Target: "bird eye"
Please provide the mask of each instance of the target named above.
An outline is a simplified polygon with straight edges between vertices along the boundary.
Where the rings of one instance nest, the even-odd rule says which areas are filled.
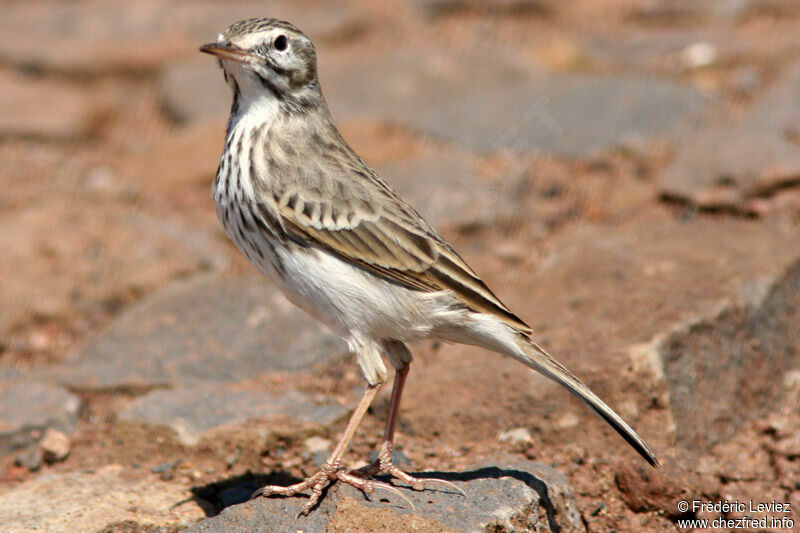
[[[286,35],[279,35],[274,40],[273,44],[276,50],[281,51],[285,51],[288,46],[288,41]]]

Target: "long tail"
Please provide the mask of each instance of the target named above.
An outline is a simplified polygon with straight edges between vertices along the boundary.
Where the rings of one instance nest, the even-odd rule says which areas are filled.
[[[650,448],[644,441],[623,419],[568,370],[553,358],[543,349],[530,339],[520,338],[518,345],[524,355],[514,354],[515,358],[554,381],[561,384],[588,406],[591,410],[610,425],[652,466],[657,467],[660,463]]]

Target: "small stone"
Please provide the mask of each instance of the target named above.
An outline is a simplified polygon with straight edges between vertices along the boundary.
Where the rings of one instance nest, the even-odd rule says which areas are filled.
[[[40,469],[43,462],[43,453],[40,446],[30,446],[15,457],[15,465],[25,468],[32,472],[38,471]]]
[[[531,433],[527,428],[519,427],[500,433],[498,437],[499,442],[504,443],[516,444],[532,442],[533,440]]]
[[[717,58],[717,50],[715,46],[706,42],[700,42],[687,46],[681,53],[681,59],[685,68],[698,68],[707,67],[713,64]]]
[[[114,196],[120,196],[127,192],[122,182],[111,168],[103,166],[99,166],[91,169],[84,175],[81,181],[81,187],[88,192],[109,197]]]
[[[173,470],[182,460],[177,460],[157,465],[151,468],[151,472],[159,474]]]
[[[76,428],[81,403],[80,399],[56,384],[42,382],[12,381],[8,383],[0,382],[0,455],[11,452],[38,443],[49,428],[56,428],[61,432],[71,432]]]
[[[48,463],[53,463],[63,461],[69,455],[71,443],[69,437],[61,431],[50,427],[46,432],[40,443],[44,459]]]
[[[49,336],[42,332],[35,332],[30,336],[29,343],[31,348],[38,351],[48,349],[52,344],[52,340]]]
[[[783,381],[785,388],[789,390],[794,391],[800,390],[800,369],[793,369],[785,373]]]
[[[567,412],[562,416],[556,420],[555,424],[558,428],[565,429],[577,427],[581,420],[576,413],[571,411]]]
[[[307,452],[314,454],[321,452],[325,452],[329,451],[333,441],[317,436],[307,438],[304,442],[304,446]]]

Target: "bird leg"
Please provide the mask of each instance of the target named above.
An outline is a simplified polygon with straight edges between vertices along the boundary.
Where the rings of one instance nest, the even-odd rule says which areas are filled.
[[[410,364],[406,362],[401,367],[396,369],[388,415],[383,438],[377,459],[373,464],[357,471],[359,475],[367,477],[383,474],[389,475],[407,484],[416,490],[424,490],[426,484],[433,483],[443,484],[460,492],[466,496],[462,489],[449,481],[433,478],[416,478],[403,471],[393,464],[392,455],[397,416],[400,402],[406,379],[410,369]]]
[[[362,478],[349,473],[341,464],[342,457],[374,398],[381,388],[383,383],[369,385],[363,396],[359,402],[336,446],[326,462],[319,471],[299,483],[287,487],[271,485],[263,487],[254,492],[251,498],[276,495],[281,496],[293,496],[299,493],[309,491],[310,497],[300,514],[307,515],[318,502],[324,489],[333,482],[337,480],[354,486],[368,494],[372,493],[376,489],[381,489],[389,491],[404,497],[397,489],[387,484]]]

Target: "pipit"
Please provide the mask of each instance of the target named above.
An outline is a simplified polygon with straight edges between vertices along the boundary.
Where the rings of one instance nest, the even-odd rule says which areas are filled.
[[[650,465],[659,464],[652,451],[627,423],[531,338],[532,329],[511,311],[493,293],[452,247],[345,142],[334,124],[318,82],[315,49],[310,39],[290,23],[272,19],[251,19],[232,24],[213,42],[199,49],[217,57],[234,98],[226,138],[213,190],[217,213],[228,235],[258,270],[278,286],[289,300],[342,336],[355,354],[368,385],[336,446],[321,470],[294,486],[264,486],[255,495],[293,495],[309,491],[310,498],[302,512],[307,513],[316,505],[325,487],[336,480],[353,485],[368,493],[378,488],[394,490],[392,485],[369,479],[373,475],[388,474],[419,490],[429,483],[446,481],[412,477],[392,464],[392,451],[398,408],[412,357],[405,343],[426,338],[475,345],[513,358],[564,386],[617,431]],[[341,464],[343,455],[370,404],[388,378],[382,354],[396,370],[387,422],[377,461],[365,469],[353,471]]]

